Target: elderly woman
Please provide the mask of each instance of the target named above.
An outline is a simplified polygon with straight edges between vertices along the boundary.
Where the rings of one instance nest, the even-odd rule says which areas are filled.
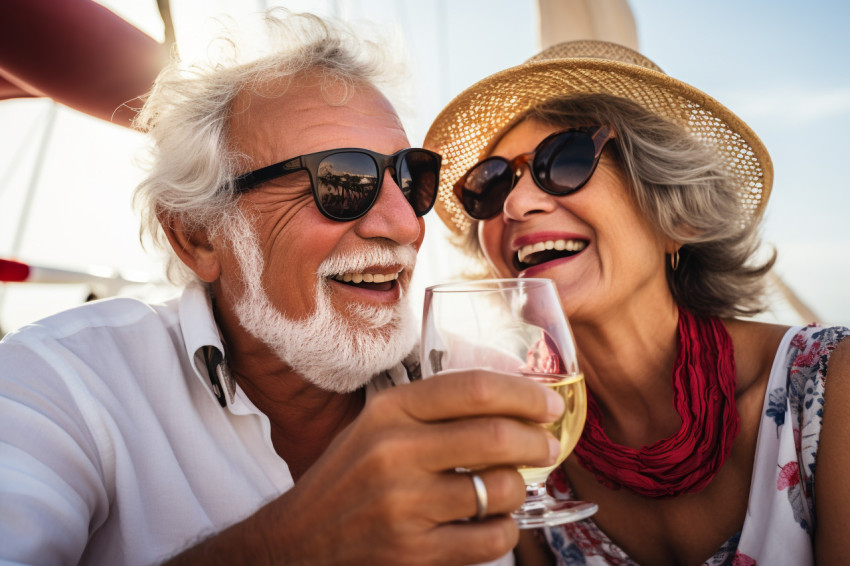
[[[524,539],[517,555],[528,564],[551,552],[560,564],[814,564],[838,563],[850,557],[850,486],[844,476],[850,462],[844,446],[850,435],[850,347],[846,327],[786,327],[744,319],[763,311],[765,278],[775,258],[759,254],[758,229],[772,183],[772,165],[764,145],[740,119],[707,95],[668,76],[642,55],[612,43],[585,41],[556,45],[524,64],[486,78],[457,97],[434,121],[424,144],[445,157],[437,208],[439,215],[494,276],[553,278],[574,333],[590,397],[586,428],[574,453],[549,477],[549,486],[558,496],[597,502],[600,510],[591,519],[547,529]]]

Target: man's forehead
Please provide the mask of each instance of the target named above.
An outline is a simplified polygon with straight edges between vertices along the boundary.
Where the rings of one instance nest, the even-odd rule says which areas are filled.
[[[260,88],[242,92],[234,101],[229,130],[232,147],[249,157],[255,168],[295,156],[338,147],[356,146],[391,153],[408,145],[402,124],[389,101],[374,87],[365,83],[347,84],[336,81],[322,83],[318,77],[303,74],[286,82],[266,83]]]

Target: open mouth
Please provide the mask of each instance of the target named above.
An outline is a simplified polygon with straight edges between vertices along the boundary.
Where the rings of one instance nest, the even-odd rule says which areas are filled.
[[[586,248],[588,242],[583,240],[569,239],[557,239],[555,240],[549,240],[523,246],[514,253],[513,260],[514,267],[519,271],[551,261],[558,259],[572,256],[577,254]]]
[[[351,273],[339,274],[331,276],[332,279],[343,284],[359,288],[377,291],[389,291],[394,288],[401,271],[387,274],[379,273]]]

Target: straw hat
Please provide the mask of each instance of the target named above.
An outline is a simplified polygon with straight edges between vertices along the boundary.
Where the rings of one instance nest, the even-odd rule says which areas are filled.
[[[670,77],[643,55],[617,44],[593,40],[581,40],[554,45],[520,65],[494,74],[471,86],[451,101],[435,120],[426,136],[424,146],[441,154],[443,158],[439,191],[435,208],[439,216],[453,232],[460,234],[469,230],[471,222],[453,192],[453,185],[467,170],[484,157],[503,129],[521,113],[553,97],[572,94],[605,93],[626,98],[683,126],[695,136],[716,147],[730,171],[740,179],[740,201],[753,221],[759,218],[768,199],[773,179],[772,162],[764,145],[746,124],[723,105],[697,89]]]

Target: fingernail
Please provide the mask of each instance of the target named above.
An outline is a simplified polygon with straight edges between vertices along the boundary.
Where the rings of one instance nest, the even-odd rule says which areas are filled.
[[[561,445],[559,441],[552,437],[549,438],[550,460],[552,462],[556,462],[559,460],[561,453]]]
[[[553,390],[548,389],[546,390],[547,396],[547,407],[550,417],[549,422],[552,422],[558,419],[565,411],[565,402],[562,396]]]

